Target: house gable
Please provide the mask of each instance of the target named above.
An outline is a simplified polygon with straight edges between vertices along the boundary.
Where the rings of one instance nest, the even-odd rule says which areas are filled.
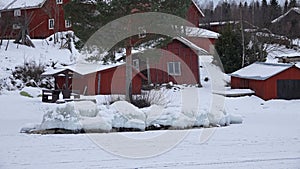
[[[191,22],[194,26],[199,27],[200,21],[200,19],[204,17],[204,14],[198,5],[194,0],[192,0],[192,2],[189,8],[188,7],[187,19],[190,23]]]

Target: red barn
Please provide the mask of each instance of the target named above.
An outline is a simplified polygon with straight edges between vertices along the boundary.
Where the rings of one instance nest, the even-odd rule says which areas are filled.
[[[31,38],[45,38],[57,32],[71,30],[71,23],[69,20],[65,20],[63,5],[69,2],[71,0],[4,0],[0,0],[0,18],[1,16],[0,25],[0,33],[1,37],[10,38],[15,38],[20,32],[23,27],[27,28],[28,33]]]
[[[55,90],[67,90],[72,91],[79,94],[88,95],[100,95],[121,94],[125,94],[126,90],[125,86],[126,76],[126,65],[124,64],[103,65],[95,64],[79,64],[65,67],[60,69],[56,69],[43,73],[42,76],[51,76],[55,78]],[[142,86],[142,80],[145,80],[145,77],[140,73],[133,69],[132,88],[133,94],[140,94]]]
[[[255,94],[265,100],[274,99],[300,99],[300,68],[293,64],[282,64],[262,63],[258,62],[253,64],[239,70],[231,74],[231,88],[235,89],[240,88],[249,88],[255,91]]]

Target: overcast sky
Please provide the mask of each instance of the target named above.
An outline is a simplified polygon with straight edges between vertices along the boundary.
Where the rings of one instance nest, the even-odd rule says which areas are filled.
[[[202,5],[200,6],[204,5],[210,1],[213,1],[214,2],[214,6],[215,6],[221,1],[223,1],[221,0],[198,0],[200,5]],[[227,0],[228,2],[235,1],[238,3],[248,1],[246,2],[250,3],[254,1],[257,1],[255,0]],[[285,0],[278,0],[278,2],[282,5],[284,4]],[[257,0],[261,2],[263,0]],[[266,0],[269,2],[270,2],[270,0]],[[226,0],[223,0],[224,1]]]

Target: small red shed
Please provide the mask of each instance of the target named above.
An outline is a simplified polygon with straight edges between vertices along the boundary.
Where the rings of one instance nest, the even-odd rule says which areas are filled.
[[[42,76],[53,76],[55,79],[55,90],[70,90],[76,93],[86,95],[100,95],[121,94],[125,94],[126,90],[126,67],[125,62],[121,64],[104,65],[94,64],[78,64],[70,66],[65,67],[60,69],[56,69],[43,73]],[[146,79],[143,75],[134,69],[133,68],[132,89],[132,94],[140,94],[142,86],[142,81]]]
[[[281,64],[265,63],[257,62],[252,64],[237,71],[231,74],[231,88],[235,89],[242,88],[249,88],[255,91],[255,94],[265,100],[276,99],[300,99],[300,69],[294,64]]]

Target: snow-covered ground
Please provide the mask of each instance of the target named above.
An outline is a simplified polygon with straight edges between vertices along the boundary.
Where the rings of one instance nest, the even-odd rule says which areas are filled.
[[[269,44],[265,46],[268,53],[268,55],[266,59],[266,62],[271,63],[278,63],[278,58],[285,57],[287,57],[300,56],[300,39],[296,39],[292,41],[295,46],[298,46],[298,49],[291,49],[284,47],[286,46],[274,44]]]
[[[289,101],[279,100],[264,101],[254,96],[250,97],[232,98],[225,99],[226,107],[233,113],[242,114],[244,120],[243,124],[236,124],[228,127],[216,128],[204,128],[188,130],[172,131],[156,131],[129,133],[118,133],[83,135],[31,135],[19,133],[21,128],[30,123],[40,123],[43,117],[40,98],[29,98],[20,96],[19,92],[4,92],[0,97],[1,108],[0,115],[0,169],[32,168],[75,168],[171,168],[266,168],[296,169],[300,167],[300,100]],[[147,158],[137,159],[126,158],[115,154],[131,151],[131,153],[144,154],[160,148],[160,145],[165,144],[172,143],[172,137],[178,135],[187,136],[175,146],[170,148],[166,152],[161,149],[161,154]],[[170,136],[162,142],[156,142],[156,139],[146,139],[149,138],[155,138],[164,133],[169,132]],[[118,139],[121,136],[137,139],[136,142],[129,144]],[[95,139],[107,140],[106,145],[96,144]],[[137,148],[139,139],[142,139],[144,145],[142,149]],[[111,149],[107,149],[107,144],[118,149],[110,153]],[[206,141],[200,138],[206,138]]]
[[[38,64],[47,65],[45,64],[57,63],[57,67],[61,64],[69,64],[73,62],[76,56],[76,50],[73,54],[69,50],[64,48],[60,49],[62,45],[61,43],[65,43],[65,41],[59,42],[54,45],[53,39],[53,35],[48,38],[44,39],[36,39],[32,40],[35,48],[25,46],[13,43],[13,40],[8,41],[4,40],[2,45],[0,45],[0,79],[5,78],[11,75],[12,70],[14,70],[16,66],[21,66],[25,63],[34,61]],[[59,37],[64,37],[67,32],[58,33]],[[7,42],[9,44],[6,51]]]

